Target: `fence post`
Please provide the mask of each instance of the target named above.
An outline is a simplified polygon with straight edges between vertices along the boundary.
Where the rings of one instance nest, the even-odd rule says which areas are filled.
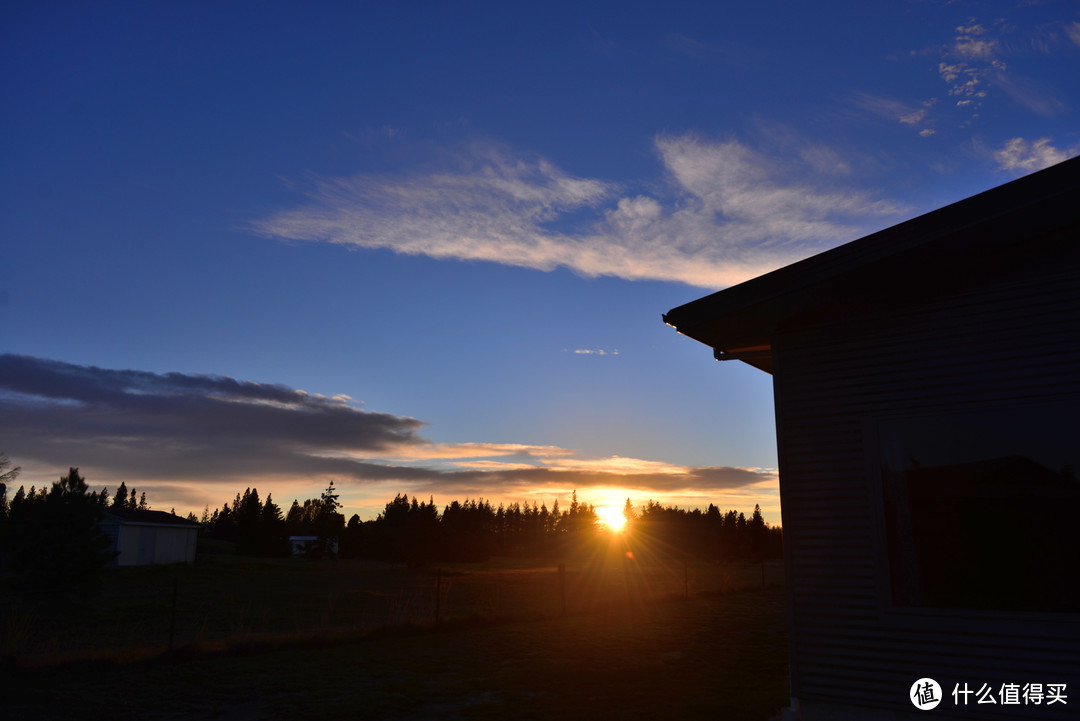
[[[170,620],[169,637],[168,650],[171,654],[174,648],[174,642],[177,612],[178,590],[179,579],[178,575],[174,575],[171,611]]]
[[[436,585],[436,595],[435,618],[435,625],[437,629],[440,624],[441,596],[441,568],[437,568]]]
[[[560,593],[561,605],[561,615],[566,616],[566,571],[565,564],[560,563],[558,566],[558,572]]]
[[[684,599],[689,599],[688,582],[688,561],[684,557]]]

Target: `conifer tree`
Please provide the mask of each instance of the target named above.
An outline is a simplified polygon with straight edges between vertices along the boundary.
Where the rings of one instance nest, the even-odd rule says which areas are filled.
[[[261,511],[259,526],[259,554],[267,556],[280,556],[287,555],[288,551],[286,524],[280,508],[272,499],[272,494],[268,494]]]
[[[334,487],[334,482],[333,479],[320,497],[318,513],[315,519],[315,528],[319,543],[324,553],[333,553],[344,526],[344,516],[336,510],[341,507],[338,495]]]
[[[6,545],[6,540],[9,512],[9,503],[7,495],[7,485],[17,477],[20,469],[16,468],[9,470],[11,463],[6,454],[0,451],[0,549]],[[2,554],[0,554],[0,562],[2,559]]]
[[[48,493],[32,494],[31,498],[19,504],[17,516],[13,518],[11,543],[14,559],[13,566],[22,581],[21,588],[46,602],[61,602],[88,599],[99,590],[100,572],[113,554],[108,551],[109,541],[100,528],[101,508],[88,492],[88,486],[76,468],[71,468],[68,474],[53,484]]]
[[[302,535],[303,531],[303,527],[304,515],[303,510],[297,499],[294,499],[285,519],[287,533],[290,535]]]
[[[123,509],[128,507],[128,491],[125,482],[121,482],[112,500],[111,508],[116,509]]]
[[[7,496],[7,485],[13,481],[18,475],[21,469],[17,467],[9,470],[11,463],[5,453],[0,452],[0,523],[6,522],[9,510],[9,506]]]

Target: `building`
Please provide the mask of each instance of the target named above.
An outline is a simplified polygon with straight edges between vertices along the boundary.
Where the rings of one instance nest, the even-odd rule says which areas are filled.
[[[320,557],[327,554],[334,556],[338,553],[338,542],[337,538],[321,539],[316,535],[292,535],[287,538],[291,556]]]
[[[1073,718],[1080,703],[1080,547],[1074,526],[1080,511],[1080,264],[1080,159],[1074,159],[674,309],[664,319],[680,332],[713,348],[717,360],[740,360],[773,375],[790,630],[791,716],[803,719],[915,719],[937,698],[933,718]]]
[[[112,543],[112,547],[117,553],[112,565],[123,566],[180,563],[194,563],[199,525],[189,520],[161,511],[133,509],[110,509],[103,511],[102,529]]]

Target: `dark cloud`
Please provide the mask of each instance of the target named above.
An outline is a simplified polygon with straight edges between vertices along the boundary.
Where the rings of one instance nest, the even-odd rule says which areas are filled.
[[[283,386],[238,381],[228,377],[104,369],[16,355],[1,355],[0,360],[0,432],[10,455],[129,471],[119,475],[141,475],[162,478],[212,478],[227,475],[308,473],[339,464],[319,455],[338,451],[379,452],[423,441],[417,434],[423,423],[415,419],[361,410],[344,401],[315,396]]]
[[[221,487],[233,489],[273,481],[277,488],[335,477],[344,489],[357,485],[393,486],[405,492],[458,497],[522,496],[538,488],[622,488],[658,494],[711,493],[744,488],[776,478],[770,473],[731,467],[692,468],[684,472],[626,472],[574,468],[544,467],[528,452],[496,456],[526,465],[509,468],[435,467],[429,464],[441,455],[437,448],[425,459],[429,443],[417,434],[424,424],[413,418],[364,411],[344,400],[316,396],[282,385],[252,383],[219,376],[104,369],[16,355],[0,355],[0,450],[27,467],[33,464],[61,470],[74,465],[91,474],[91,487],[114,486],[122,480],[141,489],[152,489],[154,499],[198,507],[220,495]],[[360,456],[396,456],[420,458],[412,466],[365,460]],[[487,456],[491,450],[478,443],[475,457]]]
[[[422,475],[413,479],[425,482],[417,489],[423,493],[433,493],[449,489],[469,492],[474,495],[511,494],[517,491],[526,491],[539,486],[574,488],[619,488],[660,493],[711,492],[739,489],[776,478],[774,473],[731,467],[706,467],[690,469],[687,473],[628,473],[540,468],[505,470],[472,470],[449,472],[426,471],[427,478]]]

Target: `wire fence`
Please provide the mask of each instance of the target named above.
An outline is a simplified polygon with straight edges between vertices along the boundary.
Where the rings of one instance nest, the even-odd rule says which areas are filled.
[[[0,598],[5,617],[0,629],[0,658],[28,665],[83,658],[151,655],[172,649],[226,649],[253,643],[270,644],[296,642],[306,639],[343,640],[386,629],[434,627],[468,621],[520,621],[623,609],[645,609],[658,602],[783,585],[782,561],[711,563],[689,558],[642,563],[628,556],[609,555],[557,563],[508,562],[415,569],[364,561],[305,561],[298,559],[253,560],[236,557],[211,558],[191,566],[149,567],[109,570],[101,597],[73,611],[53,616]]]

